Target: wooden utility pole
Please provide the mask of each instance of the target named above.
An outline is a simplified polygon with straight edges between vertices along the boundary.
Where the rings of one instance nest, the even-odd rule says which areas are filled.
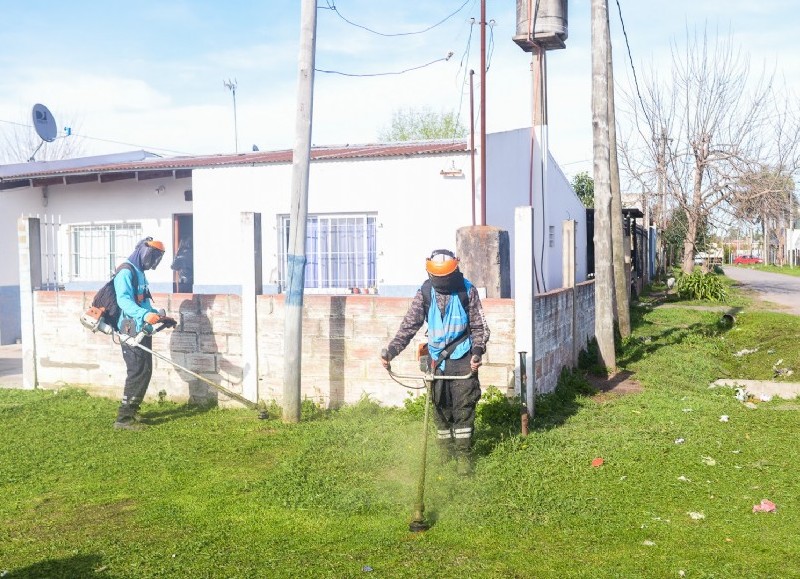
[[[617,154],[616,131],[613,65],[613,56],[610,38],[610,29],[607,12],[606,28],[607,60],[609,159],[610,167],[612,244],[615,295],[616,317],[620,334],[624,338],[631,335],[631,327],[629,306],[630,298],[630,290],[629,271],[631,275],[630,245],[626,246],[622,214],[622,204]]]
[[[316,27],[316,0],[301,0],[301,25],[296,123],[296,137],[293,156],[289,243],[287,250],[287,284],[285,302],[283,421],[290,423],[300,422],[302,342],[302,322],[306,256],[305,251],[309,177],[311,147]]]
[[[593,162],[595,207],[594,230],[595,262],[595,332],[602,364],[607,368],[614,369],[616,365],[613,323],[613,279],[610,212],[611,208],[610,166],[609,153],[607,54],[608,48],[608,33],[607,0],[592,0],[591,7],[592,55],[592,115],[593,137]]]
[[[486,186],[486,112],[487,108],[486,103],[486,0],[481,0],[480,29],[480,42],[481,62],[480,83],[481,87],[480,102],[480,135],[481,141],[480,145],[481,151],[480,159],[481,167],[481,225],[486,225],[487,221]]]

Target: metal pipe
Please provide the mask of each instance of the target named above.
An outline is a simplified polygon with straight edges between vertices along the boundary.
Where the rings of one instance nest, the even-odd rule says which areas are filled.
[[[524,437],[528,436],[529,432],[529,416],[527,406],[527,401],[526,396],[527,392],[527,378],[526,361],[525,357],[528,352],[522,351],[519,352],[520,384],[520,396],[522,404],[521,413],[521,435]]]
[[[474,70],[470,70],[470,139],[471,161],[471,182],[472,204],[472,226],[476,225],[476,194],[475,171],[475,134],[474,111]]]
[[[159,359],[168,363],[210,386],[216,390],[254,410],[265,411],[263,404],[256,403],[226,388],[175,362],[169,358],[152,350],[138,342],[133,338],[128,338],[122,342],[131,346],[140,348]]]
[[[486,184],[487,180],[486,175],[486,38],[486,0],[481,0],[481,17],[480,28],[481,32],[480,36],[481,48],[481,95],[480,99],[481,113],[481,199],[481,225],[486,225],[487,221]]]

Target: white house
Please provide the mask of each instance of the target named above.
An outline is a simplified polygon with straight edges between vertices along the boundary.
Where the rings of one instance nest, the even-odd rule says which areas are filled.
[[[260,213],[264,294],[281,292],[290,206],[291,150],[194,157],[160,158],[140,152],[123,155],[0,166],[0,277],[0,343],[10,343],[19,338],[19,269],[15,220],[21,215],[42,216],[43,279],[48,288],[97,289],[140,238],[147,235],[163,240],[171,257],[182,240],[192,239],[194,254],[193,287],[180,289],[176,275],[164,265],[148,275],[155,292],[169,292],[184,289],[198,293],[238,293],[241,283],[241,212]],[[479,186],[473,195],[472,154],[465,140],[314,148],[309,176],[306,286],[308,292],[325,293],[373,292],[388,296],[411,296],[424,278],[423,260],[435,247],[455,247],[456,230],[481,219]],[[487,173],[486,224],[508,230],[513,264],[515,207],[533,205],[536,268],[543,292],[561,287],[561,227],[564,220],[577,220],[577,282],[586,279],[586,221],[583,207],[552,157],[544,163],[529,129],[487,135]]]

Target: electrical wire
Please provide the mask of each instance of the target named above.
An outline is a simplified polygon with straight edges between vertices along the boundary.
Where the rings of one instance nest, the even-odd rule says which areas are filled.
[[[63,135],[56,138],[60,139],[70,137],[78,137],[89,140],[129,146],[150,151],[160,151],[182,155],[191,155],[191,153],[164,148],[160,147],[150,146],[119,141],[94,137],[82,134],[71,132],[70,135]],[[31,129],[35,128],[32,125],[0,119],[0,123],[3,123]]]
[[[640,91],[637,77],[635,67],[633,62],[631,50],[626,30],[619,0],[616,0],[621,25],[630,62],[636,91],[644,115],[648,124],[652,129],[652,125],[643,101]]]
[[[459,73],[462,67],[464,67],[464,74],[463,79],[460,84],[461,88],[459,92],[459,100],[458,111],[456,117],[456,124],[453,129],[453,133],[452,140],[455,141],[457,124],[460,120],[463,103],[464,92],[464,87],[467,83],[468,67],[464,66],[465,61],[468,57],[471,45],[471,41],[475,23],[476,22],[473,17],[470,21],[470,25],[469,34],[464,52],[459,65]],[[458,71],[456,77],[458,80]]]
[[[374,77],[381,76],[398,75],[421,69],[442,61],[449,61],[453,54],[453,52],[449,52],[446,57],[440,58],[424,64],[399,71],[395,71],[375,73],[367,73],[361,74],[353,73],[349,73],[333,70],[327,70],[315,68],[314,70],[317,72],[329,74],[335,74],[350,77]]]
[[[491,66],[491,61],[494,50],[495,45],[494,40],[493,29],[496,23],[493,19],[489,21],[490,35],[487,50],[487,59],[486,72],[488,72]]]
[[[341,14],[335,4],[335,0],[325,0],[328,6],[327,9],[331,10],[337,14],[344,21],[353,26],[377,35],[387,37],[407,36],[425,33],[442,24],[457,14],[468,4],[474,0],[465,0],[463,4],[460,7],[440,21],[419,31],[396,33],[386,33],[380,32],[363,25],[357,23],[350,20]]]

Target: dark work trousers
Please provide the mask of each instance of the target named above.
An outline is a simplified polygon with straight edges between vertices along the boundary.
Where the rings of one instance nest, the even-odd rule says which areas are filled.
[[[132,347],[126,344],[122,344],[122,353],[127,369],[127,374],[121,403],[118,412],[117,420],[122,421],[133,418],[142,403],[152,375],[152,355],[139,347]],[[142,339],[141,344],[149,349],[152,349],[152,337],[148,336]]]
[[[471,450],[475,417],[475,409],[481,395],[480,385],[477,374],[471,373],[470,364],[471,356],[468,352],[464,357],[455,360],[451,359],[446,360],[444,372],[438,370],[436,374],[455,376],[472,374],[468,379],[458,380],[435,380],[433,386],[434,418],[437,430],[437,440],[442,451],[448,456],[455,458],[469,455]]]

